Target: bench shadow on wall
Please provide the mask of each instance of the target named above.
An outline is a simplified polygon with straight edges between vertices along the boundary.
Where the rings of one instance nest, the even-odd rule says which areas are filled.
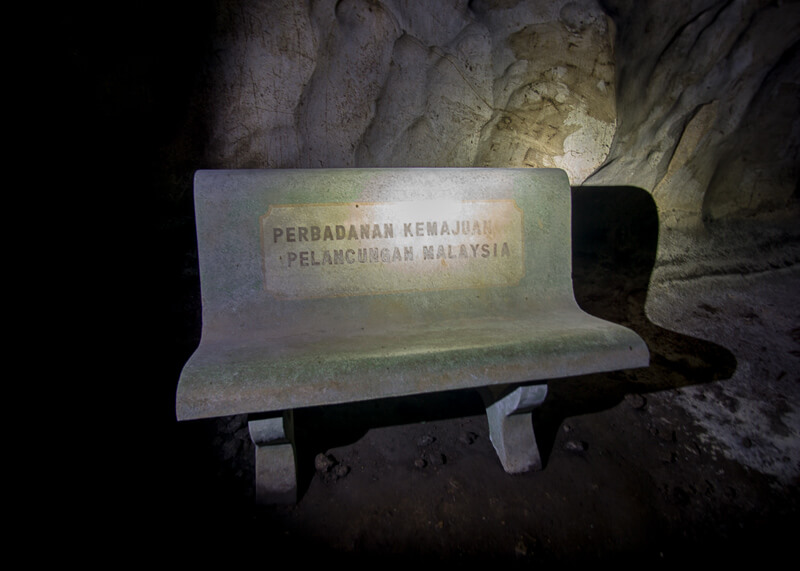
[[[629,395],[640,395],[731,378],[736,368],[736,359],[730,351],[715,343],[665,329],[651,322],[645,314],[645,303],[656,258],[659,226],[657,209],[651,195],[642,189],[628,186],[608,187],[584,187],[572,188],[573,288],[578,305],[590,314],[631,328],[642,337],[648,346],[651,356],[649,368],[591,375],[555,381],[549,384],[549,395],[535,420],[536,432],[545,464],[554,443],[557,430],[565,418],[612,408]]]
[[[659,227],[656,206],[649,193],[636,187],[573,187],[573,277],[575,296],[580,306],[590,314],[630,327],[644,339],[651,353],[650,368],[584,376],[550,381],[547,400],[534,414],[535,431],[545,466],[560,426],[566,418],[609,409],[620,403],[627,395],[654,392],[730,378],[737,366],[733,354],[719,345],[659,327],[647,319],[644,308],[650,278],[655,261]],[[297,450],[301,498],[313,475],[313,457],[316,453],[356,442],[372,428],[483,414],[483,405],[475,390],[465,390],[301,410],[296,412]]]

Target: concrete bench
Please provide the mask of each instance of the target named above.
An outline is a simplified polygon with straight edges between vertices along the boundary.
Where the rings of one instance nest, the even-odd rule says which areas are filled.
[[[177,419],[184,420],[250,413],[249,428],[256,447],[256,498],[264,504],[297,501],[292,411],[298,408],[468,388],[479,389],[486,404],[491,440],[507,473],[542,468],[529,412],[545,400],[547,380],[648,365],[650,355],[644,342],[633,331],[583,313],[574,299],[571,276],[571,192],[565,172],[553,169],[324,169],[200,171],[195,176],[195,202],[202,300],[202,340],[182,371],[176,395]]]

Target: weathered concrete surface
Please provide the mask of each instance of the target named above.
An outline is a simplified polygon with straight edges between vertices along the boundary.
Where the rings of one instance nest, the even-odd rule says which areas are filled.
[[[289,411],[276,417],[252,419],[248,421],[248,428],[255,450],[254,474],[256,502],[262,505],[283,504],[291,504],[297,501],[296,459],[294,451],[293,432],[293,413]]]
[[[180,420],[291,409],[457,389],[519,383],[646,366],[650,355],[643,341],[630,330],[581,311],[573,296],[571,266],[571,195],[565,172],[554,169],[274,169],[197,172],[195,188],[196,217],[203,311],[203,339],[182,372],[177,391],[177,415]],[[482,222],[479,234],[447,234],[444,245],[428,255],[407,234],[415,227],[431,229],[422,244],[437,244],[448,222],[455,231],[457,220],[441,218],[477,201],[492,201],[505,207],[485,208],[480,216],[498,216]],[[314,223],[329,230],[330,239],[283,242],[300,225]],[[354,250],[348,264],[344,252],[339,263],[324,263],[323,247],[339,242]],[[397,246],[398,261],[358,258],[355,249],[380,249]],[[284,280],[273,286],[263,271],[275,264]],[[364,217],[380,234],[357,234]],[[279,205],[295,205],[280,216],[274,212]],[[353,221],[352,237],[348,238],[343,220]],[[329,206],[314,209],[307,206],[312,200]],[[409,246],[413,252],[409,260],[399,254]],[[341,228],[340,241],[333,234],[337,223]],[[504,273],[509,278],[497,283],[495,275]],[[412,279],[398,278],[397,272],[410,273]],[[317,248],[316,266],[313,255],[302,257]]]
[[[547,383],[515,388],[510,391],[506,390],[500,391],[490,387],[480,391],[486,408],[490,439],[504,469],[509,474],[523,473],[532,470],[540,470],[543,465],[538,445],[532,428],[531,411],[543,403],[547,394]]]

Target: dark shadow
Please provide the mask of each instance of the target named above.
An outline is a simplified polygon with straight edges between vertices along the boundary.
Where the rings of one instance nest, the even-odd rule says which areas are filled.
[[[298,496],[301,497],[315,475],[315,456],[321,452],[354,443],[364,437],[369,430],[379,428],[467,417],[485,413],[483,402],[476,390],[464,389],[401,397],[379,399],[362,402],[305,408],[295,411],[296,454],[298,471]]]
[[[629,394],[642,394],[710,382],[731,377],[736,369],[736,360],[732,353],[720,345],[665,329],[652,323],[645,314],[645,302],[656,257],[659,224],[656,206],[650,194],[640,188],[621,186],[617,187],[576,187],[572,189],[573,202],[572,207],[573,286],[576,299],[581,308],[593,315],[631,328],[644,339],[651,353],[651,362],[649,368],[564,379],[551,382],[548,398],[537,412],[535,420],[537,438],[545,462],[552,447],[558,428],[565,418],[605,410],[616,405]]]

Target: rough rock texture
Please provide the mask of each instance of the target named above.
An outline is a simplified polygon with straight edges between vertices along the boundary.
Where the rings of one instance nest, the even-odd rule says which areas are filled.
[[[528,3],[446,2],[433,9],[425,2],[347,0],[340,2],[240,2],[223,2],[213,65],[210,69],[212,132],[209,160],[213,165],[236,167],[452,166],[563,167],[577,185],[593,172],[606,157],[615,129],[614,24],[595,1]]]
[[[800,131],[797,38],[800,33],[800,4],[751,1],[703,1],[677,3],[648,2],[646,10],[641,3],[608,1],[604,4],[619,28],[617,49],[618,131],[604,168],[591,179],[592,184],[626,183],[652,191],[661,212],[663,226],[699,228],[703,218],[714,220],[785,209],[796,196]]]

